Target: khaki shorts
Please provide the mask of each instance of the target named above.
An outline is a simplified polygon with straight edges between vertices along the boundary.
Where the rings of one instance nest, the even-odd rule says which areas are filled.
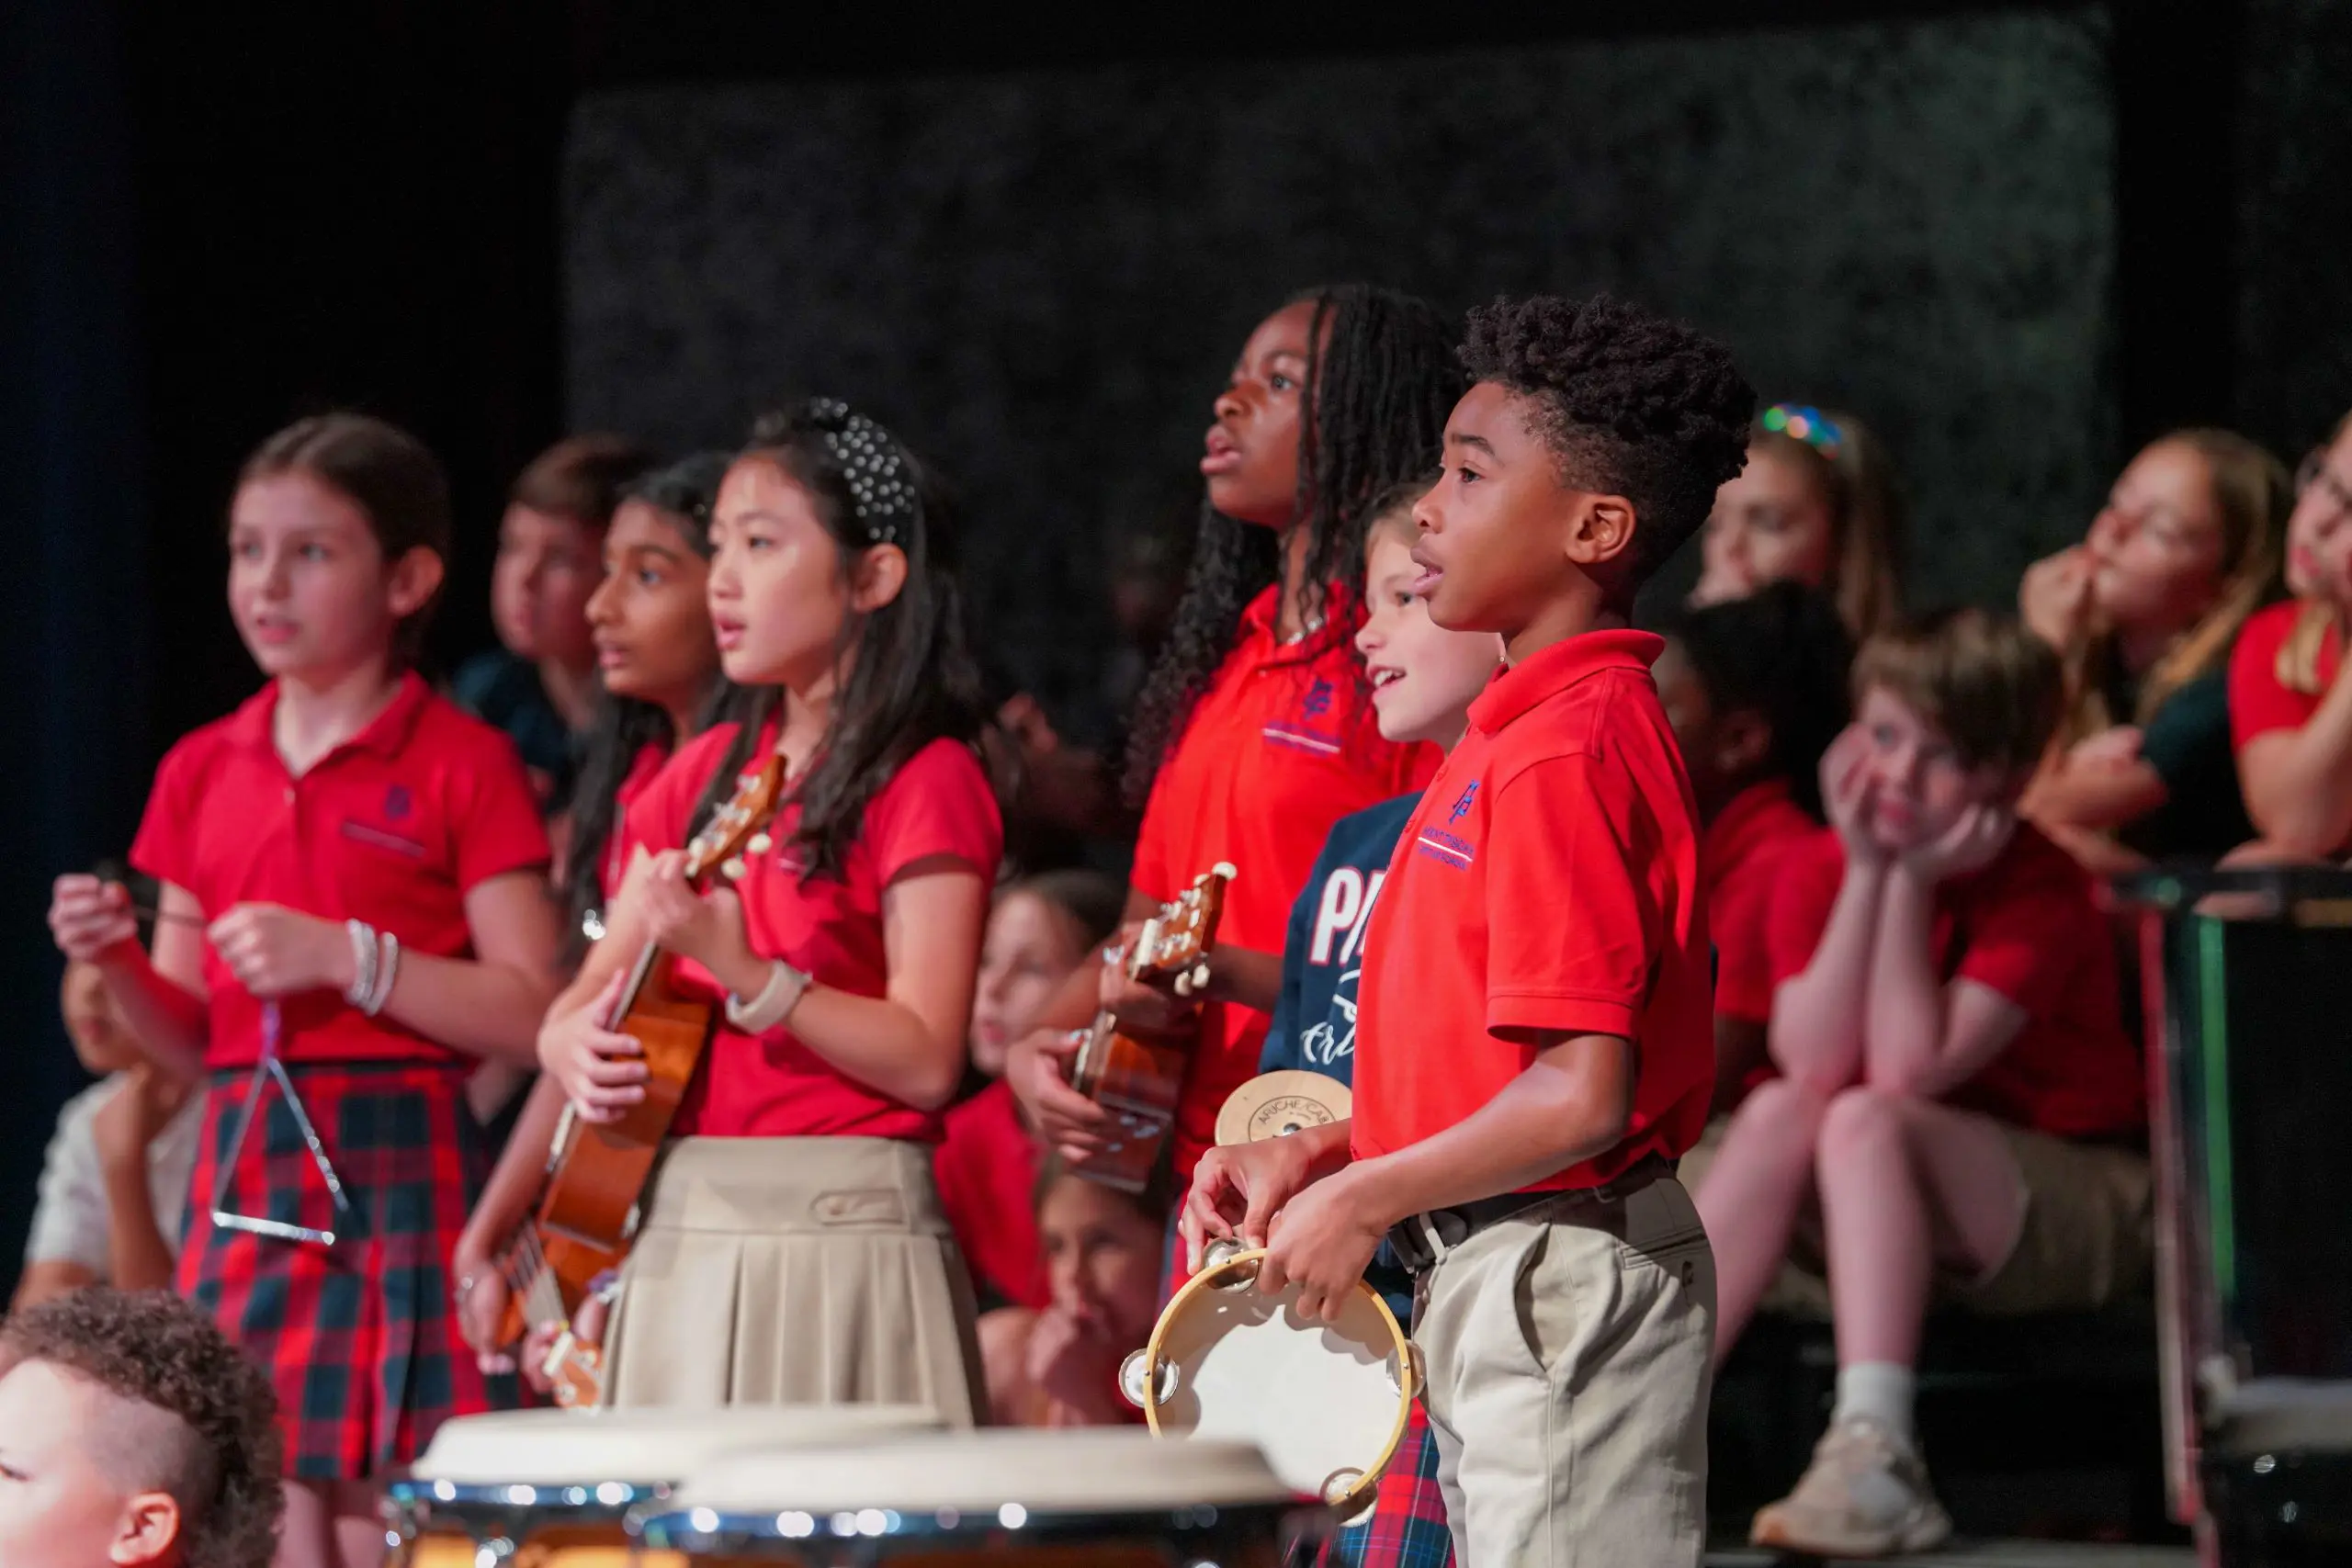
[[[1937,1301],[1988,1316],[2020,1316],[2049,1313],[2098,1311],[2143,1289],[2153,1261],[2153,1185],[2147,1158],[2132,1150],[2066,1140],[2004,1123],[2000,1133],[2019,1174],[2026,1210],[2018,1242],[1999,1267],[1976,1279],[1945,1271],[1937,1279]],[[1788,1260],[1760,1303],[1758,1311],[1826,1322],[1831,1314],[1818,1209],[1813,1206],[1798,1224]],[[1719,1151],[1729,1118],[1715,1118],[1679,1165],[1683,1180],[1695,1190]]]
[[[1715,1294],[1713,1258],[1689,1195],[1672,1177],[1663,1176],[1618,1198],[1568,1192],[1487,1226],[1445,1252],[1423,1276],[1415,1337],[1427,1372],[1426,1402],[1456,1562],[1476,1567],[1559,1568],[1580,1562],[1620,1568],[1697,1568],[1703,1545],[1710,1361]]]

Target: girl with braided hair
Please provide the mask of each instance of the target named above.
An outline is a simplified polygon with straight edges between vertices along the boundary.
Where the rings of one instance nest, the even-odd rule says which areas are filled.
[[[1216,1113],[1230,1091],[1253,1075],[1276,991],[1287,916],[1334,819],[1424,783],[1437,761],[1430,747],[1394,745],[1380,739],[1352,639],[1363,617],[1359,584],[1368,511],[1383,492],[1433,468],[1445,417],[1463,387],[1451,320],[1419,299],[1364,284],[1311,288],[1267,317],[1251,333],[1216,400],[1201,465],[1208,493],[1185,595],[1139,703],[1129,751],[1129,791],[1147,801],[1126,909],[1132,925],[1221,861],[1236,866],[1206,985],[1190,1002],[1125,982],[1115,966],[1080,973],[1010,1055],[1007,1076],[1050,1141],[1079,1163],[1105,1147],[1110,1118],[1065,1081],[1077,1030],[1103,1004],[1114,1007],[1123,1025],[1160,1034],[1197,1031],[1172,1137],[1180,1179],[1213,1144]]]
[[[982,724],[978,678],[965,649],[949,523],[917,459],[877,423],[828,399],[761,421],[722,479],[711,519],[707,604],[723,673],[752,693],[745,713],[687,741],[628,807],[622,833],[631,854],[599,941],[541,1027],[538,1057],[584,1122],[610,1122],[644,1099],[647,1071],[639,1042],[607,1027],[637,956],[650,942],[676,955],[675,986],[722,1006],[724,1015],[684,1095],[649,1189],[606,1344],[605,1402],[614,1405],[909,1403],[968,1427],[983,1408],[971,1289],[932,1175],[944,1110],[960,1082],[989,898],[1002,851],[1002,820],[975,746]],[[783,805],[720,886],[700,894],[684,880],[683,848],[745,774],[772,757],[784,764]]]

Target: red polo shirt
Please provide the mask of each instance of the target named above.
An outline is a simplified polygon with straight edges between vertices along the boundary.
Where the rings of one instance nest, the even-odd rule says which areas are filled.
[[[648,743],[638,751],[628,771],[616,789],[612,824],[599,868],[600,897],[608,905],[621,885],[628,864],[629,846],[625,826],[629,809],[667,763],[671,749],[659,743]]]
[[[1695,807],[1679,750],[1648,672],[1663,643],[1635,631],[1598,631],[1566,639],[1499,674],[1470,707],[1468,733],[1445,761],[1401,837],[1369,927],[1359,1000],[1352,1134],[1355,1156],[1374,1157],[1429,1138],[1476,1113],[1535,1060],[1535,1034],[1614,1034],[1634,1043],[1638,1075],[1626,1137],[1605,1154],[1529,1185],[1528,1191],[1600,1185],[1652,1153],[1677,1157],[1695,1142],[1704,1123],[1713,1077],[1709,956]]]
[[[992,886],[1001,853],[1002,828],[993,790],[970,748],[942,739],[915,752],[868,802],[841,876],[803,880],[789,838],[798,807],[787,804],[771,829],[773,850],[746,859],[746,874],[736,882],[752,952],[791,964],[827,986],[865,997],[885,996],[888,974],[881,907],[883,891],[907,866],[933,856],[952,856]],[[940,1114],[907,1105],[839,1070],[782,1027],[753,1036],[732,1028],[721,1013],[700,1073],[688,1089],[673,1127],[678,1135],[775,1137],[832,1134],[938,1140]],[[681,749],[630,807],[627,826],[628,842],[655,852],[684,846],[693,808],[735,739],[739,725],[717,725]],[[723,990],[700,965],[682,960],[677,966],[680,990],[724,1003]],[[758,754],[774,748],[775,720],[763,729]]]
[[[2109,925],[2094,904],[2091,881],[2077,862],[2030,825],[2020,824],[2012,841],[1990,865],[1938,888],[1931,937],[1935,971],[1945,985],[1964,977],[1989,987],[2026,1011],[2029,1019],[2012,1043],[1968,1082],[1944,1097],[1950,1103],[2014,1124],[2060,1136],[2095,1136],[2132,1132],[2144,1124],[2143,1077],[2140,1059],[2120,1022],[2118,975]],[[1827,923],[1846,868],[1843,848],[1835,832],[1825,828],[1783,856],[1770,915],[1770,961],[1776,986],[1805,969]]]
[[[1714,1013],[1755,1024],[1769,1023],[1773,986],[1767,942],[1771,892],[1781,857],[1793,845],[1810,838],[1821,826],[1793,802],[1786,781],[1771,780],[1756,784],[1736,795],[1703,830],[1700,852],[1715,964]]]
[[[1155,778],[1140,830],[1131,878],[1135,889],[1166,902],[1221,861],[1239,873],[1227,892],[1218,941],[1272,954],[1282,951],[1293,906],[1338,818],[1420,786],[1437,764],[1436,749],[1424,745],[1397,746],[1383,740],[1347,635],[1329,640],[1306,660],[1273,633],[1277,590],[1270,587],[1244,611],[1238,642],[1196,705],[1180,741]],[[1215,1145],[1216,1114],[1232,1090],[1255,1074],[1269,1017],[1244,1006],[1211,1003],[1204,1007],[1200,1041],[1190,1064],[1172,1137],[1177,1175],[1187,1179],[1201,1154]],[[1352,598],[1332,590],[1333,619],[1351,627],[1360,617]]]
[[[2344,646],[2340,626],[2329,625],[2315,660],[2319,693],[2293,691],[2279,682],[2277,666],[2280,652],[2306,607],[2301,601],[2289,600],[2267,607],[2247,619],[2234,646],[2229,667],[2229,705],[2233,747],[2242,750],[2251,739],[2273,731],[2300,728],[2310,721],[2340,666]]]
[[[977,1095],[946,1111],[944,1137],[934,1156],[934,1173],[944,1213],[975,1278],[1010,1303],[1039,1310],[1051,1303],[1051,1291],[1036,1219],[1036,1186],[1042,1165],[1039,1144],[1023,1124],[1009,1084],[999,1078]]]
[[[243,902],[268,902],[339,922],[356,918],[395,935],[405,951],[463,960],[473,953],[463,901],[475,886],[503,874],[545,868],[549,852],[534,792],[508,737],[458,709],[411,672],[377,718],[297,778],[289,773],[274,742],[275,681],[228,716],[188,734],[164,757],[130,857],[137,869],[190,893],[208,922]],[[281,1053],[291,1062],[469,1060],[384,1016],[371,1019],[323,989],[280,999]],[[216,1069],[251,1066],[261,1051],[262,1003],[246,991],[208,942],[202,971],[209,995],[207,1065]]]

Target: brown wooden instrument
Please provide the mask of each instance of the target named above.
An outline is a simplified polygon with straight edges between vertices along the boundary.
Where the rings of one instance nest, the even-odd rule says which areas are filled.
[[[600,1278],[620,1268],[638,1224],[639,1202],[680,1101],[699,1066],[713,1028],[716,1002],[680,994],[673,983],[674,957],[650,942],[639,955],[607,1027],[639,1041],[649,1074],[644,1099],[614,1122],[590,1124],[567,1112],[550,1149],[548,1181],[534,1218],[523,1226],[500,1265],[512,1291],[500,1341],[512,1344],[537,1325],[553,1324],[562,1329],[547,1365],[559,1404],[592,1404],[601,1399],[601,1359],[598,1348],[575,1341],[568,1325]],[[684,874],[699,891],[717,874],[740,877],[743,853],[763,854],[772,847],[766,829],[781,799],[783,760],[773,754],[740,779],[736,792],[687,846]]]
[[[1116,1139],[1104,1152],[1072,1168],[1086,1179],[1129,1192],[1143,1191],[1161,1157],[1177,1107],[1192,1044],[1191,1032],[1158,1037],[1123,1030],[1108,1010],[1099,1013],[1072,1066],[1072,1086],[1114,1113],[1120,1124]],[[1238,874],[1230,864],[1219,863],[1146,922],[1123,960],[1127,976],[1139,982],[1169,977],[1177,995],[1189,996],[1207,980],[1205,960],[1213,948],[1227,884]]]

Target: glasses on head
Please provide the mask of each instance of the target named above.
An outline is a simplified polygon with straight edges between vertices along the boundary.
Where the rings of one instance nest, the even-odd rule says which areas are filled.
[[[2326,448],[2320,448],[2309,453],[2296,474],[2296,493],[2299,499],[2317,489],[2324,493],[2338,515],[2352,517],[2352,485],[2335,473],[2328,465]]]

